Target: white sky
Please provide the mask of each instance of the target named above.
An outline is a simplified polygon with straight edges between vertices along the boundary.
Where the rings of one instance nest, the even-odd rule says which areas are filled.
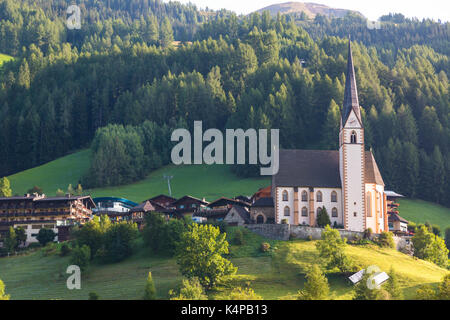
[[[420,19],[425,18],[441,19],[443,21],[450,21],[450,1],[448,0],[362,0],[309,0],[299,2],[311,2],[323,4],[334,8],[351,9],[360,12],[370,20],[376,20],[381,16],[390,13],[401,13],[407,17],[416,17]],[[235,12],[239,14],[247,14],[272,4],[289,2],[289,0],[209,0],[177,0],[183,3],[190,2],[196,4],[200,8],[204,8],[208,7],[215,10],[224,8]]]

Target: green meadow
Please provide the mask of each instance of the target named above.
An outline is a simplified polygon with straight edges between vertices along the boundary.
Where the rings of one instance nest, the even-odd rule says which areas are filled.
[[[4,54],[2,54],[0,52],[0,66],[5,62],[7,62],[13,59],[14,58],[8,55]]]
[[[0,278],[5,282],[7,293],[11,295],[11,299],[87,299],[90,292],[95,292],[103,299],[142,299],[146,277],[151,270],[159,299],[169,299],[168,291],[180,284],[182,278],[175,259],[151,255],[142,244],[137,244],[138,248],[133,256],[119,263],[111,264],[103,264],[96,262],[82,275],[81,290],[67,290],[66,285],[67,276],[66,269],[70,263],[68,257],[60,257],[57,250],[46,253],[41,249],[25,255],[0,259]],[[245,241],[241,246],[232,245],[229,259],[239,268],[236,275],[228,277],[215,289],[208,293],[210,299],[226,299],[233,287],[249,285],[265,299],[294,299],[298,291],[303,288],[305,272],[313,264],[318,263],[319,259],[315,246],[316,241],[268,241],[271,245],[271,252],[261,253],[258,249],[261,243],[267,240],[248,231],[244,231]],[[392,249],[383,249],[373,245],[363,246],[349,246],[346,250],[350,257],[361,266],[377,265],[381,270],[389,272],[391,266],[398,272],[400,285],[406,298],[412,299],[418,286],[424,284],[436,285],[448,271],[428,262],[416,259]],[[332,299],[351,299],[353,294],[352,286],[343,275],[335,273],[328,273]],[[233,233],[234,227],[229,231]]]

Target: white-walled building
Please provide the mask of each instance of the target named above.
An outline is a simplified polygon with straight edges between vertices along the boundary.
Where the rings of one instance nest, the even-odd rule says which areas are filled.
[[[370,227],[375,234],[388,229],[386,198],[384,191],[384,183],[371,150],[365,152],[364,131],[358,99],[351,47],[349,42],[348,62],[343,107],[341,118],[339,138],[339,150],[280,150],[280,168],[278,173],[272,177],[272,193],[275,209],[275,223],[282,223],[285,218],[289,224],[315,226],[318,212],[322,206],[326,208],[332,224],[353,231],[364,231]]]

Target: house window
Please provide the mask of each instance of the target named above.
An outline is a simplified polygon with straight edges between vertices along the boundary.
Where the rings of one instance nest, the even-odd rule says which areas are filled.
[[[303,207],[302,210],[301,214],[303,217],[307,217],[308,216],[308,212],[306,207]]]
[[[301,197],[302,201],[306,201],[308,200],[308,196],[306,191],[302,191]]]
[[[337,202],[337,193],[336,191],[332,191],[331,196],[331,202]]]
[[[357,217],[357,212],[355,212],[353,213],[354,217]]]
[[[285,189],[285,191],[283,191],[282,196],[282,200],[284,201],[288,201],[288,193]]]
[[[356,144],[357,142],[357,135],[355,131],[352,131],[351,136],[351,142],[352,144]]]
[[[322,202],[322,195],[321,191],[318,191],[316,196],[317,202]]]
[[[367,192],[366,197],[367,213],[367,215],[368,217],[372,217],[372,212],[371,197],[371,193],[369,192]]]
[[[284,211],[284,216],[290,216],[290,208],[287,206],[285,206]]]
[[[332,217],[338,217],[338,211],[336,207],[335,206],[332,210]]]

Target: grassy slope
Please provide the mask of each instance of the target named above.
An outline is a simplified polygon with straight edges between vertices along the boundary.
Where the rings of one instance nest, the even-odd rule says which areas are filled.
[[[13,59],[14,58],[8,55],[2,54],[0,52],[0,66],[5,62],[9,61]]]
[[[133,201],[139,202],[162,193],[168,194],[167,182],[163,177],[165,173],[173,176],[171,183],[173,195],[177,197],[188,194],[198,197],[205,197],[210,201],[222,196],[251,195],[259,189],[270,184],[270,180],[266,178],[240,179],[230,171],[230,167],[225,165],[214,165],[210,166],[204,165],[178,166],[170,165],[156,170],[143,180],[132,184],[115,187],[87,190],[93,197],[102,196],[115,196],[127,198]],[[41,187],[46,194],[53,195],[58,188],[66,190],[69,183],[76,185],[81,177],[86,173],[89,167],[89,150],[84,150],[55,160],[44,165],[15,174],[9,177],[14,194],[23,194],[35,185]]]
[[[445,228],[450,227],[450,209],[436,204],[420,200],[404,199],[399,199],[399,212],[401,216],[408,220],[418,223],[424,223],[428,221],[432,224],[436,224],[440,226],[442,233],[442,237]]]
[[[137,254],[120,263],[106,265],[94,264],[82,279],[82,290],[68,290],[65,285],[68,275],[64,272],[70,260],[56,255],[46,256],[40,251],[24,256],[5,258],[0,259],[0,277],[5,283],[7,291],[13,299],[87,299],[89,292],[96,292],[103,299],[141,299],[147,273],[151,269],[159,298],[168,298],[168,291],[178,285],[181,279],[175,260],[161,257],[152,257],[142,248]],[[299,241],[283,242],[271,241],[272,247],[278,248],[270,254],[260,254],[257,249],[264,239],[254,234],[246,234],[246,244],[242,247],[232,246],[231,260],[238,268],[238,274],[230,278],[209,295],[212,299],[226,299],[229,292],[234,286],[244,286],[249,281],[256,292],[266,299],[291,299],[304,284],[304,271],[312,264],[319,262],[314,241]],[[447,271],[425,261],[417,260],[394,250],[372,247],[348,246],[347,253],[362,266],[375,265],[388,272],[392,265],[399,274],[400,283],[407,298],[413,298],[418,285],[426,283],[434,284],[440,281]],[[352,299],[352,286],[341,276],[334,274],[328,274],[333,299]]]
[[[34,168],[17,173],[8,177],[10,181],[13,194],[17,194],[21,195],[27,192],[31,188],[36,185],[42,188],[44,192],[49,195],[54,195],[58,188],[65,190],[69,184],[76,186],[81,176],[83,176],[87,171],[89,167],[89,160],[90,150],[83,150]]]

